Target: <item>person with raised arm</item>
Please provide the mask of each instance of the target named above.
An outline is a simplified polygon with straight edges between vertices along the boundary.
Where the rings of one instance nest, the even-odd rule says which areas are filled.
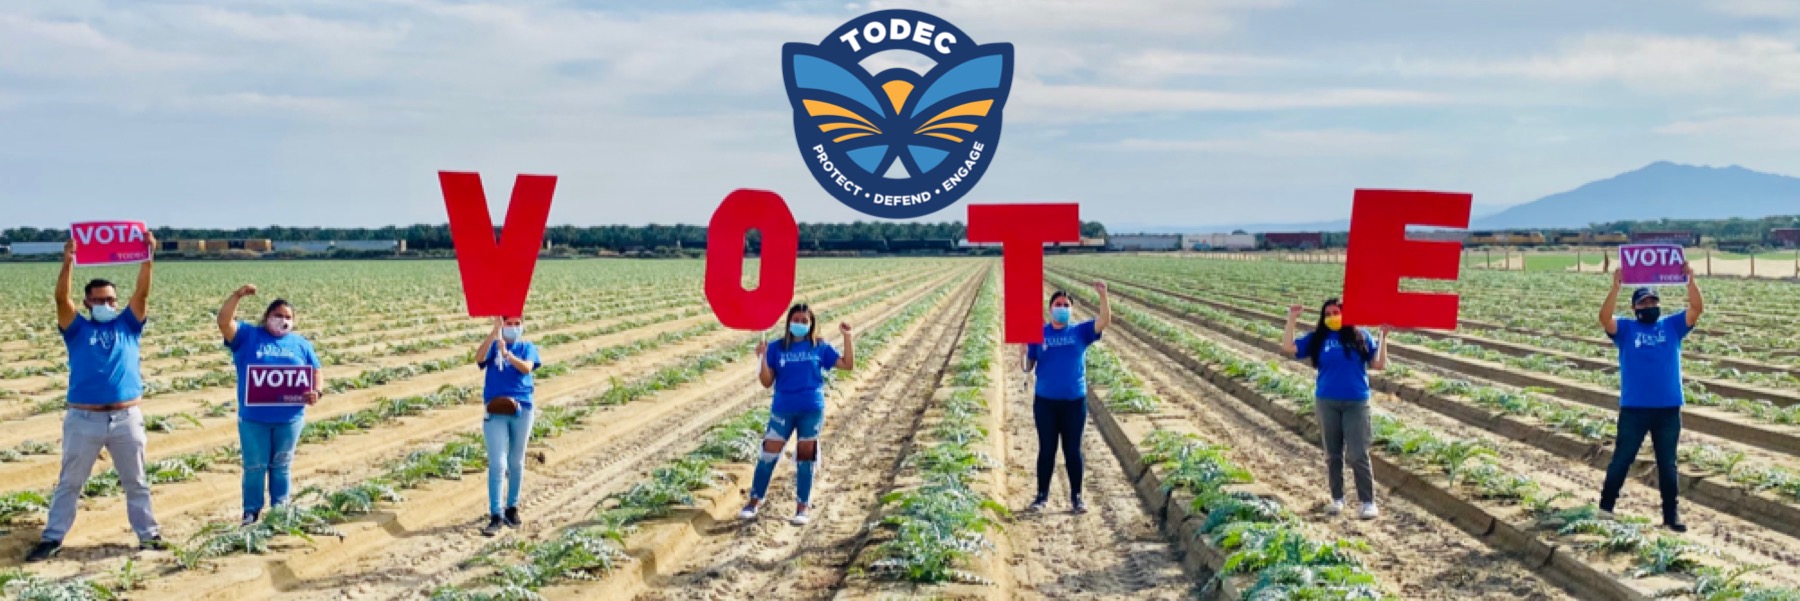
[[[1651,439],[1661,499],[1663,526],[1677,533],[1688,530],[1678,513],[1679,475],[1677,465],[1679,440],[1682,428],[1681,411],[1684,404],[1681,363],[1682,342],[1694,328],[1705,309],[1704,299],[1690,264],[1682,266],[1687,279],[1687,310],[1662,316],[1659,297],[1653,289],[1641,286],[1632,293],[1632,317],[1616,317],[1616,306],[1623,283],[1623,270],[1614,270],[1611,288],[1599,311],[1599,324],[1618,350],[1621,395],[1614,452],[1603,483],[1599,505],[1601,516],[1610,519],[1627,475],[1647,435]]]
[[[818,318],[806,303],[791,306],[787,314],[785,332],[776,345],[759,340],[755,354],[763,359],[758,378],[763,387],[774,389],[770,417],[754,474],[749,503],[740,511],[739,518],[747,520],[756,518],[765,497],[773,472],[789,438],[798,433],[795,456],[797,509],[789,522],[800,527],[810,522],[810,496],[819,455],[819,435],[824,421],[826,373],[830,369],[852,370],[855,364],[852,329],[848,323],[840,322],[842,353],[821,338],[814,326]]]
[[[477,364],[486,374],[483,392],[485,411],[482,429],[487,452],[489,507],[487,525],[481,530],[484,536],[496,536],[503,526],[515,528],[522,526],[518,507],[524,469],[525,452],[532,430],[535,413],[533,406],[534,383],[532,373],[542,365],[537,346],[523,339],[524,326],[522,316],[495,318],[493,330],[476,350]],[[502,482],[506,493],[502,498]]]
[[[1097,319],[1072,323],[1072,298],[1064,291],[1055,291],[1049,300],[1050,320],[1043,326],[1043,342],[1026,345],[1022,366],[1025,372],[1035,374],[1033,417],[1039,445],[1036,467],[1037,491],[1028,511],[1041,512],[1047,505],[1058,446],[1061,446],[1069,488],[1072,514],[1084,514],[1087,510],[1081,497],[1083,469],[1081,442],[1087,420],[1085,360],[1088,347],[1099,341],[1112,320],[1108,289],[1104,282],[1097,281],[1092,284],[1099,298]]]
[[[257,286],[247,284],[234,291],[223,303],[216,320],[225,345],[231,351],[237,374],[238,426],[243,469],[242,479],[243,525],[255,524],[267,500],[269,507],[282,507],[290,500],[291,488],[290,470],[304,425],[305,408],[316,403],[322,394],[322,377],[318,372],[321,364],[310,341],[295,331],[296,317],[294,306],[286,299],[276,299],[267,306],[258,324],[236,321],[235,316],[240,300],[257,293]],[[250,404],[248,400],[251,366],[308,366],[312,367],[311,389],[302,394],[300,403]]]
[[[140,340],[146,324],[153,269],[151,258],[140,263],[136,285],[123,311],[119,309],[117,286],[102,278],[87,282],[82,303],[89,314],[80,314],[72,295],[72,273],[78,244],[72,237],[65,245],[61,269],[54,290],[57,324],[69,356],[67,406],[63,420],[60,472],[40,541],[27,552],[26,562],[42,562],[58,555],[76,517],[78,501],[102,450],[106,450],[118,474],[126,497],[128,522],[144,550],[167,549],[153,513],[150,487],[145,466],[147,437],[140,407],[144,390],[140,364]],[[157,248],[153,234],[145,232],[152,252]]]
[[[1282,350],[1292,358],[1309,360],[1317,370],[1314,405],[1327,462],[1327,479],[1331,500],[1325,509],[1328,515],[1339,515],[1345,506],[1343,474],[1344,463],[1349,462],[1361,507],[1359,517],[1366,520],[1378,517],[1369,447],[1373,435],[1370,408],[1372,393],[1368,376],[1368,370],[1385,370],[1388,361],[1387,326],[1381,327],[1379,342],[1364,329],[1342,323],[1343,304],[1336,297],[1323,302],[1315,329],[1296,341],[1297,322],[1304,308],[1297,304],[1289,306],[1282,342]]]

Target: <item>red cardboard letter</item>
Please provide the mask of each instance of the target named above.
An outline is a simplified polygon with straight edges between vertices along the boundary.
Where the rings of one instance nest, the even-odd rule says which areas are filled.
[[[715,211],[709,224],[704,285],[708,303],[722,324],[729,328],[758,331],[770,328],[782,319],[794,292],[799,231],[791,212],[781,197],[772,191],[740,189],[730,193]],[[746,234],[752,229],[760,231],[760,262],[757,290],[745,290],[742,281]]]
[[[519,316],[523,314],[538,253],[543,239],[556,180],[556,175],[517,175],[500,240],[496,241],[479,173],[440,171],[439,175],[469,314],[474,317]]]
[[[1403,277],[1456,280],[1460,271],[1460,242],[1407,240],[1405,229],[1409,225],[1467,228],[1472,204],[1471,194],[1413,191],[1357,189],[1355,193],[1345,268],[1344,322],[1356,325],[1456,329],[1459,301],[1456,294],[1400,293],[1398,284]]]
[[[1004,277],[1003,298],[1004,339],[1006,343],[1038,343],[1042,341],[1043,244],[1047,242],[1078,242],[1080,238],[1079,208],[1077,204],[1033,204],[968,205],[968,241],[985,243],[998,242],[1002,244]]]

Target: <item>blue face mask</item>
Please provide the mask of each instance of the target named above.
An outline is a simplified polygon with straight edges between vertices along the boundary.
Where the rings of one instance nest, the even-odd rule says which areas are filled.
[[[802,323],[789,323],[789,332],[791,336],[798,338],[806,337],[810,330],[810,325]]]
[[[90,316],[93,321],[100,323],[104,323],[109,322],[115,319],[120,315],[120,311],[112,306],[103,304],[90,307]]]
[[[1065,324],[1069,323],[1072,316],[1072,312],[1070,307],[1053,307],[1051,311],[1052,318],[1056,323]]]

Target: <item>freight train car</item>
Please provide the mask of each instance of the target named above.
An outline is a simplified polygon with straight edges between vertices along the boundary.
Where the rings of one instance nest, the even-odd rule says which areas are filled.
[[[1698,242],[1698,235],[1691,231],[1647,231],[1645,232],[1632,232],[1629,236],[1629,242],[1636,244],[1677,244],[1685,246],[1695,246]]]
[[[1270,232],[1261,235],[1263,248],[1274,249],[1309,250],[1324,248],[1324,234],[1320,232]]]
[[[1483,246],[1537,246],[1546,244],[1548,240],[1542,232],[1532,231],[1476,231],[1470,233],[1469,244]]]
[[[1107,249],[1117,251],[1172,251],[1181,249],[1182,236],[1177,234],[1125,234],[1109,236],[1107,240]]]
[[[1800,228],[1779,228],[1771,230],[1769,236],[1770,246],[1784,247],[1789,248],[1800,247]]]

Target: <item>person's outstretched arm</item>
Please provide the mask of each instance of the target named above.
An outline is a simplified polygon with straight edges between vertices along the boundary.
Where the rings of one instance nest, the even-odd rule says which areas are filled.
[[[244,297],[256,294],[257,290],[255,285],[246,284],[233,292],[224,302],[217,317],[217,325],[224,340],[228,345],[234,343],[238,328],[235,316],[240,300]]]
[[[1685,317],[1686,324],[1690,329],[1695,327],[1700,317],[1705,312],[1704,299],[1690,264],[1684,264],[1683,268],[1687,278],[1687,286],[1688,304]]]
[[[151,288],[153,265],[153,258],[156,248],[156,241],[153,235],[146,230],[151,256],[140,264],[136,285],[129,303],[129,308],[138,322],[143,322],[147,317],[147,301]]]
[[[1377,371],[1384,371],[1388,363],[1388,345],[1387,340],[1390,329],[1386,326],[1380,327],[1380,335],[1375,356],[1371,362],[1371,368]]]
[[[1600,310],[1598,318],[1600,324],[1607,335],[1611,337],[1617,335],[1616,307],[1623,280],[1623,270],[1614,270],[1611,288]]]
[[[835,369],[846,370],[853,370],[855,364],[854,357],[853,338],[852,327],[846,322],[840,322],[840,330],[842,334],[842,342],[843,350],[835,365]]]
[[[491,350],[501,336],[501,332],[504,322],[504,318],[500,317],[496,317],[494,323],[494,327],[486,338],[479,344],[475,357],[476,364],[484,368]]]
[[[767,355],[768,345],[768,340],[759,340],[755,350],[755,355],[760,364],[759,375],[760,383],[766,388],[772,387],[775,379],[775,374],[769,363]]]
[[[1295,338],[1297,325],[1297,321],[1303,309],[1302,305],[1295,304],[1290,305],[1282,340],[1282,350],[1290,357],[1297,355],[1297,348],[1295,342]]]
[[[1110,324],[1112,320],[1112,310],[1107,285],[1102,281],[1095,281],[1094,287],[1098,295],[1099,311],[1094,327],[1096,333],[1103,332]]]
[[[76,242],[72,237],[65,245],[61,268],[55,288],[55,295],[58,327],[64,331],[72,325],[78,314],[78,308],[71,296],[72,292],[72,271],[76,250]]]

